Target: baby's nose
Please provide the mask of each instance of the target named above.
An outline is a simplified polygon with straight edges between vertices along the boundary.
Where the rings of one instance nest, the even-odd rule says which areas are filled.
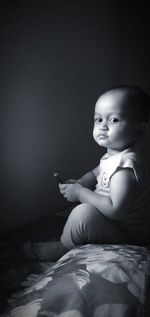
[[[106,131],[107,130],[107,126],[102,126],[101,129],[102,131]]]
[[[100,127],[100,130],[104,131],[108,130],[108,128],[107,124],[103,122]]]

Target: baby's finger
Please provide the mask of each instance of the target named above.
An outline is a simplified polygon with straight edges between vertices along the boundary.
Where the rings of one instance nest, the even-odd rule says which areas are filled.
[[[68,192],[68,188],[60,188],[60,192],[63,194],[67,192]]]
[[[59,188],[62,189],[62,190],[67,188],[69,186],[66,184],[59,184]]]
[[[66,190],[62,189],[60,189],[61,194],[67,193],[66,192]]]
[[[64,182],[67,184],[75,184],[76,182],[76,180],[74,179],[69,179]]]
[[[62,191],[64,192],[60,192],[66,199],[66,192]]]

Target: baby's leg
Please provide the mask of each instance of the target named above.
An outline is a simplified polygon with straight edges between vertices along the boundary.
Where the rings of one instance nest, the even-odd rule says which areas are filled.
[[[79,245],[90,243],[109,244],[117,244],[128,243],[128,238],[124,232],[119,228],[115,222],[110,220],[105,217],[93,206],[89,204],[81,204],[73,209],[66,223],[61,237],[61,241],[52,241],[39,243],[29,244],[29,243],[24,246],[24,255],[29,258],[35,258],[35,254],[38,260],[45,261],[56,261],[64,254],[69,250]]]
[[[65,225],[61,239],[62,244],[68,249],[71,249],[78,245],[90,243],[109,244],[117,244],[128,243],[128,238],[124,232],[120,229],[116,223],[103,216],[101,212],[97,210],[94,206],[84,203],[86,204],[81,204],[74,208],[71,213]]]

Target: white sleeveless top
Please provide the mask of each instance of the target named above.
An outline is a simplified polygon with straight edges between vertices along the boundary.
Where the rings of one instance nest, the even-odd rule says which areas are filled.
[[[136,181],[136,184],[134,194],[134,198],[132,202],[132,206],[130,211],[127,215],[126,218],[120,221],[117,221],[120,226],[127,232],[135,238],[144,240],[148,242],[148,235],[150,241],[150,189],[148,179],[145,173],[144,167],[139,153],[133,148],[129,148],[119,153],[113,155],[113,156],[109,157],[107,153],[101,158],[99,168],[99,174],[97,178],[97,183],[95,191],[99,194],[110,196],[110,182],[112,175],[116,172],[118,168],[129,168],[133,169]],[[139,236],[142,235],[142,237]]]

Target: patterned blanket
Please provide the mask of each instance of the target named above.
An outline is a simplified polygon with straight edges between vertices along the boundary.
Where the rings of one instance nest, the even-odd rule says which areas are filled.
[[[52,263],[42,264],[44,269],[42,273],[26,275],[25,281],[21,282],[20,289],[9,298],[9,306],[5,313],[0,316],[5,317],[34,317],[38,316],[53,317],[131,317],[150,317],[150,253],[147,248],[127,245],[90,245],[81,246],[69,252],[53,265]]]

